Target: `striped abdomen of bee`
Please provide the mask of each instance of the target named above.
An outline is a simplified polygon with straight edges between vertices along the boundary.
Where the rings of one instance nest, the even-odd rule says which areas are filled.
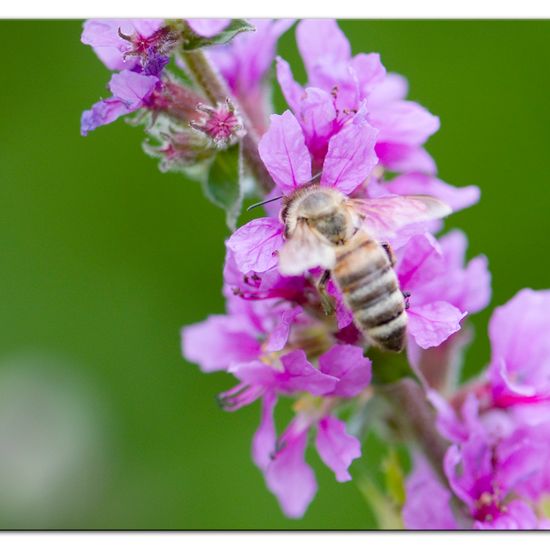
[[[335,267],[332,271],[332,276],[342,293],[346,304],[353,313],[356,325],[365,335],[371,343],[387,350],[398,352],[405,348],[407,319],[405,299],[400,289],[397,277],[388,253],[381,244],[372,239],[362,231],[358,231],[348,243],[337,248]]]

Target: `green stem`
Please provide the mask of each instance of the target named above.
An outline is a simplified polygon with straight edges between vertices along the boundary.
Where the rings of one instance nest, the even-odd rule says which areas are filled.
[[[435,415],[433,410],[426,400],[424,391],[420,385],[411,378],[404,378],[391,384],[378,386],[378,393],[388,401],[395,412],[395,417],[405,433],[416,445],[429,462],[440,481],[449,490],[452,495],[451,505],[459,527],[466,528],[469,522],[463,505],[454,495],[449,485],[443,466],[445,454],[449,446],[447,442],[438,432],[435,425]]]
[[[242,141],[242,152],[246,164],[254,176],[262,192],[266,195],[273,187],[273,182],[261,160],[258,150],[259,135],[245,111],[240,105],[238,100],[234,97],[216,68],[212,64],[203,50],[193,50],[181,52],[182,57],[197,84],[201,88],[208,100],[214,104],[223,102],[228,98],[230,99],[242,119],[246,134]]]

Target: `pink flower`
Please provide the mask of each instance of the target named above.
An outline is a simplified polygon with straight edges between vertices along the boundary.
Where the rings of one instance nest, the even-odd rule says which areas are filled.
[[[412,529],[455,529],[459,525],[453,517],[450,505],[451,494],[464,504],[462,512],[471,523],[460,527],[479,529],[537,529],[546,528],[546,522],[538,518],[532,505],[548,488],[548,479],[543,474],[549,455],[550,447],[547,440],[521,429],[503,438],[496,438],[478,425],[462,443],[451,446],[445,456],[444,469],[452,493],[437,479],[432,469],[422,460],[415,459],[415,467],[407,482],[407,500],[403,512],[406,527]]]
[[[109,83],[109,88],[113,95],[109,98],[94,104],[90,110],[83,112],[81,120],[81,133],[84,137],[91,131],[100,126],[108,124],[123,116],[136,111],[146,106],[148,101],[159,83],[159,79],[155,76],[142,74],[127,70],[113,74]]]
[[[298,518],[302,516],[316,493],[317,487],[313,470],[305,461],[304,455],[309,431],[316,428],[315,446],[322,460],[335,474],[339,483],[351,480],[348,469],[352,461],[361,455],[359,440],[347,433],[344,422],[324,411],[323,406],[299,413],[278,440],[274,426],[273,413],[276,400],[274,390],[266,393],[263,402],[261,423],[254,437],[253,446],[253,456],[256,464],[264,473],[268,487],[277,497],[285,514],[290,517]],[[363,357],[361,349],[353,346],[335,346],[319,358],[319,371],[326,376],[336,377],[337,383],[329,392],[324,388],[323,395],[337,397],[354,397],[370,383],[371,373],[371,365],[369,360]],[[309,388],[320,389],[319,384],[316,380]]]
[[[429,233],[412,237],[403,249],[399,251],[399,261],[396,267],[401,287],[405,292],[410,293],[408,315],[408,333],[422,349],[438,346],[452,334],[460,330],[460,323],[466,313],[446,300],[438,291],[437,285],[441,286],[447,275],[446,267],[442,250],[436,240]]]
[[[299,187],[309,183],[312,176],[310,155],[306,146],[302,129],[290,111],[286,111],[283,115],[272,115],[270,128],[260,141],[259,152],[266,167],[278,188],[283,194],[290,194]],[[365,122],[360,112],[337,134],[331,138],[324,162],[320,185],[335,188],[344,193],[349,193],[365,180],[377,161],[373,148],[376,135],[376,131]],[[277,253],[283,242],[283,225],[280,221],[269,218],[260,218],[252,221],[238,229],[227,242],[227,246],[233,252],[239,271],[246,272],[251,270],[261,273],[275,267],[278,262]]]
[[[267,127],[268,116],[272,111],[270,99],[271,95],[270,86],[266,79],[274,58],[277,42],[281,35],[293,24],[293,20],[281,19],[277,20],[261,19],[252,19],[248,21],[256,28],[253,32],[241,33],[227,44],[210,48],[208,53],[222,74],[232,91],[251,118],[254,125],[262,134]]]
[[[140,53],[145,53],[156,41],[158,32],[165,23],[160,19],[139,19],[133,20],[117,19],[113,20],[105,19],[90,19],[85,22],[81,40],[84,44],[92,46],[95,53],[109,70],[133,70],[139,65],[139,55],[128,55],[137,47]]]
[[[492,355],[488,373],[493,403],[498,407],[507,407],[515,405],[550,401],[550,340],[548,336],[550,329],[550,291],[536,291],[529,289],[524,289],[505,305],[495,309],[489,325],[489,332],[492,349]]]
[[[409,301],[409,334],[413,337],[416,344],[422,348],[438,346],[453,334],[459,330],[461,321],[467,313],[474,313],[482,309],[488,304],[490,296],[490,277],[487,267],[487,259],[483,256],[478,256],[464,266],[466,239],[462,232],[455,230],[444,236],[438,242],[430,234],[418,235],[411,238],[403,248],[397,251],[398,262],[397,271],[402,289],[411,294]],[[408,354],[416,355],[419,351],[413,348]]]
[[[334,416],[328,415],[318,418],[300,414],[292,422],[277,440],[274,427],[270,402],[264,403],[261,425],[255,436],[254,454],[255,462],[264,473],[268,488],[277,498],[285,515],[292,518],[301,518],[317,492],[317,484],[313,470],[307,463],[304,456],[310,430],[316,429],[315,447],[322,460],[335,474],[338,482],[345,482],[351,479],[348,469],[353,460],[361,456],[360,443],[356,438],[347,433],[345,423]]]
[[[368,122],[380,131],[375,149],[382,165],[393,171],[402,172],[416,171],[432,174],[436,171],[434,162],[422,146],[425,142],[439,127],[439,119],[418,104],[404,99],[407,93],[406,79],[397,75],[387,75],[378,54],[359,54],[352,57],[349,42],[333,20],[304,20],[297,26],[297,42],[308,76],[308,86],[304,89],[294,81],[290,68],[282,59],[278,63],[278,79],[285,98],[302,124],[312,150],[323,152],[323,143],[339,123],[357,109],[366,100]],[[313,129],[311,120],[317,122],[317,128]],[[313,118],[310,113],[312,109],[316,112]]]

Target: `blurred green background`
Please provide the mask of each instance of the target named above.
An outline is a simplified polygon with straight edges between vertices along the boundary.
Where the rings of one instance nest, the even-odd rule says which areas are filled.
[[[248,529],[361,529],[374,527],[372,515],[354,483],[339,484],[312,452],[309,458],[316,468],[320,490],[302,522],[285,519],[250,458],[250,440],[259,418],[258,404],[230,415],[217,408],[214,396],[234,383],[226,373],[205,375],[180,357],[179,327],[224,310],[220,289],[226,230],[223,213],[203,199],[199,187],[177,174],[162,174],[141,149],[142,131],[120,121],[82,138],[79,134],[79,114],[104,94],[109,73],[80,40],[81,21],[4,21],[0,23],[3,83],[0,107],[0,251],[0,528]],[[494,290],[491,308],[504,302],[522,287],[549,287],[548,262],[550,112],[548,105],[550,39],[549,21],[354,21],[341,22],[355,51],[378,51],[387,69],[404,74],[410,80],[410,96],[441,117],[441,131],[428,142],[444,180],[457,185],[477,184],[483,190],[480,205],[452,217],[448,225],[462,227],[470,237],[469,256],[485,253],[489,258]],[[467,374],[473,374],[488,361],[487,310],[473,319],[477,336],[467,355]],[[278,52],[295,65],[299,63],[292,30],[281,41]],[[360,467],[379,468],[376,450],[366,449]],[[284,105],[278,92],[274,95],[279,112]]]

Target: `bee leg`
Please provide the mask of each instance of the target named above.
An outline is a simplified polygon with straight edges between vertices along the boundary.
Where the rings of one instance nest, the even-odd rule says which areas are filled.
[[[326,290],[326,285],[330,277],[330,270],[325,270],[325,271],[319,280],[317,284],[317,289],[319,293],[324,313],[328,316],[334,313],[334,307],[332,299]]]
[[[388,243],[381,243],[381,245],[384,249],[390,261],[391,266],[394,267],[396,263],[396,258],[392,248],[390,244]]]
[[[410,306],[409,301],[409,299],[411,295],[411,293],[406,291],[402,291],[403,296],[405,299],[405,310],[408,310]]]

